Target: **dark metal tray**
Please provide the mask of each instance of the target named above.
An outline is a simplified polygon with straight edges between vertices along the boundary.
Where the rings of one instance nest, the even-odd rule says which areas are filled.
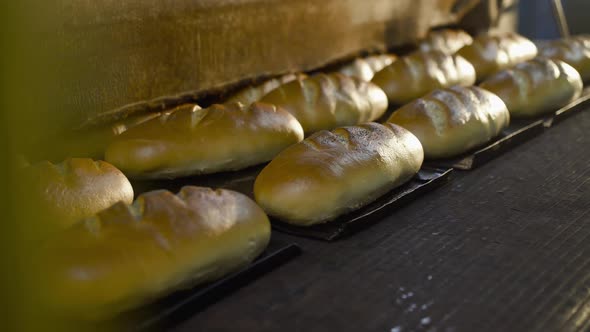
[[[271,219],[273,228],[283,232],[299,236],[329,241],[332,241],[351,234],[382,220],[385,215],[389,214],[395,209],[444,184],[449,178],[452,169],[448,168],[422,168],[416,176],[407,183],[393,190],[366,206],[342,216],[328,223],[304,227],[305,226],[297,226],[288,224],[275,219]]]
[[[541,134],[545,130],[544,120],[513,120],[509,126],[493,141],[484,146],[475,149],[458,157],[447,159],[432,160],[425,163],[432,167],[449,167],[461,170],[469,170],[474,169],[497,157],[502,154],[511,149]]]
[[[202,186],[216,188],[221,188],[233,190],[244,194],[253,199],[253,186],[257,176],[267,164],[263,164],[236,171],[194,176],[168,180],[141,180],[143,181],[131,180],[136,196],[147,191],[159,189],[166,189],[176,193],[184,186]]]
[[[551,114],[544,119],[544,127],[548,128],[562,121],[570,116],[590,107],[590,88],[586,88],[582,96],[578,99],[564,107]]]
[[[423,167],[415,177],[407,183],[393,190],[367,206],[339,218],[327,224],[305,227],[288,225],[271,217],[271,222],[274,229],[287,233],[318,239],[330,241],[351,233],[359,229],[367,226],[379,220],[383,213],[388,212],[407,201],[415,199],[424,193],[437,187],[446,181],[451,170],[447,167]],[[253,198],[253,185],[257,175],[265,165],[259,165],[240,171],[214,174],[203,176],[196,176],[172,180],[165,180],[134,182],[133,186],[136,190],[136,194],[155,189],[166,188],[176,193],[182,186],[191,185],[205,186],[235,190]]]
[[[254,262],[241,270],[209,284],[186,290],[178,291],[139,309],[124,313],[114,321],[104,322],[104,326],[115,326],[125,331],[157,331],[174,326],[190,317],[235,291],[299,255],[302,251],[298,245],[291,243],[283,243],[271,238],[268,248]]]

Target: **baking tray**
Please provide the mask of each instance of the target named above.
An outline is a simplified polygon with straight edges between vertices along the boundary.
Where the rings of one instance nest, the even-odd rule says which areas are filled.
[[[132,185],[136,196],[147,191],[161,189],[167,189],[174,193],[178,192],[183,186],[190,186],[188,185],[228,189],[242,193],[254,199],[253,190],[254,183],[257,176],[267,163],[247,168],[242,170],[230,172],[223,172],[205,175],[192,176],[166,180],[167,179],[155,180],[131,180]]]
[[[385,213],[408,201],[415,199],[424,193],[437,187],[446,181],[451,171],[450,167],[423,167],[415,177],[407,183],[391,191],[376,201],[360,209],[347,214],[329,223],[306,227],[289,225],[271,217],[271,222],[274,229],[287,233],[312,238],[331,241],[353,232],[377,221]],[[191,185],[230,189],[243,193],[253,198],[253,185],[257,175],[266,165],[259,165],[238,171],[168,180],[134,181],[133,184],[136,194],[151,190],[165,188],[176,193],[182,186]]]
[[[423,167],[415,177],[405,184],[399,187],[394,189],[368,205],[344,215],[330,222],[323,224],[308,226],[296,226],[285,223],[273,218],[271,218],[273,228],[289,234],[327,241],[332,241],[347,236],[382,220],[384,216],[389,214],[397,208],[442,185],[447,182],[452,171],[452,168],[437,168]]]
[[[545,128],[545,120],[518,120],[514,119],[511,123],[497,138],[486,145],[475,149],[455,158],[432,160],[425,163],[432,167],[449,167],[461,170],[469,170],[474,169],[497,157],[502,154],[511,149],[541,134]]]
[[[581,111],[590,107],[590,88],[586,88],[583,93],[581,97],[564,107],[551,114],[544,119],[544,126],[547,128],[557,124],[567,118]]]
[[[93,327],[94,331],[109,327],[114,327],[123,331],[158,331],[175,326],[190,317],[242,287],[296,257],[302,252],[297,244],[281,242],[271,238],[269,245],[263,253],[256,260],[246,267],[217,281],[201,286],[186,290],[178,291],[158,300],[153,303],[121,315],[115,320],[102,323]]]

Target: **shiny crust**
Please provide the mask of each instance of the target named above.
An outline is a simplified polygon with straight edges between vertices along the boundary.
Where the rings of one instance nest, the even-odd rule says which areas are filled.
[[[566,105],[581,95],[583,85],[581,77],[573,67],[561,61],[544,58],[537,58],[520,64],[512,68],[495,74],[480,84],[480,87],[492,92],[500,97],[506,105],[512,117],[525,117],[539,115],[556,110]]]
[[[240,169],[268,161],[285,148],[303,139],[303,132],[300,124],[291,114],[273,105],[256,103],[248,107],[235,103],[221,105],[214,105],[206,109],[186,107],[171,114],[154,119],[130,129],[118,137],[106,150],[106,160],[117,166],[127,175],[134,178],[172,178],[196,174],[203,174]]]
[[[118,121],[109,126],[111,131],[114,136],[121,134],[129,129],[148,121],[152,119],[160,117],[164,115],[168,115],[178,110],[180,108],[173,108],[173,109],[165,111],[154,113],[142,114],[128,117],[128,118]],[[197,105],[193,105],[193,107],[200,107]]]
[[[419,52],[399,59],[376,74],[372,81],[383,89],[392,104],[401,105],[420,97],[435,89],[458,85],[465,86],[472,85],[475,81],[475,71],[472,65],[460,56],[447,55],[439,51],[433,51],[431,52]]]
[[[412,178],[420,169],[423,159],[423,152],[420,143],[416,137],[403,128],[390,124],[367,123],[363,125],[318,132],[303,141],[285,150],[261,171],[254,184],[254,193],[257,202],[267,213],[295,225],[306,226],[327,222],[345,213],[359,208],[373,201],[382,195]]]
[[[102,161],[96,161],[86,158],[71,158],[57,165],[46,161],[25,167],[22,171],[26,178],[27,186],[26,192],[31,193],[34,206],[38,204],[42,210],[39,216],[49,219],[53,226],[46,228],[50,230],[65,228],[82,219],[91,216],[104,209],[118,202],[131,203],[134,195],[133,188],[123,173],[109,163]]]
[[[396,56],[389,54],[382,54],[378,55],[374,55],[356,59],[340,68],[338,71],[342,74],[360,79],[369,82],[374,76],[377,72],[381,70],[395,61]]]
[[[440,51],[446,54],[452,55],[453,54],[463,47],[472,43],[473,39],[469,34],[462,30],[448,29],[432,31],[418,44],[418,49],[423,52],[436,51]]]
[[[528,39],[516,33],[506,33],[499,35],[481,35],[476,37],[472,44],[466,46],[457,52],[473,65],[476,71],[477,81],[481,81],[493,74],[497,72],[511,67],[517,64],[534,58],[537,54],[537,49],[534,43]]]
[[[324,129],[332,129],[340,126],[353,125],[373,121],[382,116],[387,108],[387,98],[380,88],[371,83],[337,73],[318,74],[308,78],[296,80],[283,85],[266,95],[261,101],[280,106],[295,116],[302,126],[306,135]]]
[[[509,123],[509,113],[505,105],[500,98],[490,92],[477,87],[453,87],[448,89],[436,90],[426,96],[406,105],[394,112],[388,121],[404,127],[418,137],[423,146],[426,159],[431,159],[453,157],[489,141],[500,133]]]
[[[270,224],[267,216],[252,200],[242,194],[227,190],[188,186],[184,188],[176,195],[164,190],[150,192],[140,195],[132,205],[117,204],[93,217],[59,234],[44,247],[43,260],[46,264],[43,272],[47,277],[45,300],[57,313],[78,318],[103,319],[153,300],[176,290],[215,280],[250,263],[264,250],[270,240]]]
[[[280,77],[271,79],[264,82],[258,85],[250,86],[243,89],[239,91],[228,99],[227,102],[239,102],[247,106],[251,104],[260,100],[264,96],[281,85],[292,81],[299,78],[304,78],[308,76],[300,72],[295,74],[290,74],[284,75]]]
[[[590,36],[576,36],[568,39],[562,39],[550,41],[538,44],[539,54],[545,57],[563,61],[570,65],[578,71],[584,81],[586,82],[590,81]]]

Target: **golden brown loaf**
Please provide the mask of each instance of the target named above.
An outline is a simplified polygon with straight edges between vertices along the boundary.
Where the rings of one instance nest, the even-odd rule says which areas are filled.
[[[563,61],[575,68],[579,73],[585,82],[590,81],[590,36],[577,36],[566,39],[555,40],[539,44],[539,54],[542,56]]]
[[[183,109],[188,107],[193,108],[200,108],[200,106],[193,104],[186,104],[171,109],[160,112],[149,113],[145,114],[141,114],[130,116],[126,118],[109,125],[110,130],[115,136],[121,134],[129,129],[148,121],[158,117],[167,116],[175,112]]]
[[[477,87],[453,87],[448,89],[436,90],[426,96],[406,105],[394,112],[388,121],[404,127],[418,137],[423,146],[426,159],[431,159],[453,157],[489,141],[500,133],[509,123],[509,112],[501,99],[492,93]]]
[[[580,96],[583,85],[580,75],[574,68],[562,61],[538,57],[532,60],[521,63],[510,69],[499,72],[485,80],[480,87],[496,94],[504,101],[512,117],[521,117],[534,116],[557,110]]]
[[[373,74],[381,70],[392,63],[397,59],[397,56],[396,56],[392,54],[376,54],[378,55],[373,55],[365,57],[364,59],[365,61],[369,66],[373,72]]]
[[[457,52],[473,65],[476,71],[477,81],[481,81],[498,71],[511,67],[517,64],[534,58],[537,54],[537,49],[534,43],[528,39],[516,33],[507,33],[496,35],[481,35],[476,37],[472,44],[466,46]]]
[[[247,87],[239,91],[228,99],[227,102],[239,102],[247,106],[251,104],[260,100],[264,96],[281,85],[292,81],[299,78],[304,78],[308,76],[302,73],[298,73],[296,74],[287,74],[277,78],[270,79],[260,84],[252,86]]]
[[[214,105],[206,109],[194,108],[185,108],[169,115],[154,119],[130,129],[121,135],[107,148],[106,159],[122,170],[127,175],[134,178],[172,178],[196,174],[203,174],[241,169],[250,166],[269,161],[283,149],[303,139],[303,131],[300,124],[291,114],[273,105],[259,103],[255,103],[247,107],[237,102],[223,105]]]
[[[444,29],[429,32],[427,36],[418,45],[418,49],[424,52],[435,51],[439,51],[450,55],[455,53],[463,47],[472,43],[473,39],[468,33],[462,30],[450,29]]]
[[[319,74],[306,78],[301,78],[281,86],[263,97],[261,101],[279,106],[294,115],[301,124],[306,135],[324,129],[331,129],[341,126],[358,124],[375,120],[383,114],[387,108],[387,98],[381,89],[373,84],[337,73]]]
[[[30,193],[34,206],[38,205],[42,212],[38,215],[57,223],[58,228],[50,226],[45,228],[51,230],[69,226],[83,218],[91,216],[104,209],[118,202],[131,203],[134,195],[133,188],[123,173],[113,166],[103,161],[95,161],[85,158],[71,158],[59,164],[54,164],[46,161],[25,167],[22,171],[27,180],[25,192]]]
[[[373,55],[362,58],[357,58],[351,62],[345,65],[338,70],[342,74],[360,79],[369,82],[374,76],[377,72],[381,70],[395,61],[396,56],[389,54],[382,54],[378,55]]]
[[[472,65],[460,56],[452,55],[447,55],[439,51],[433,51],[431,52],[418,52],[405,57],[402,57],[376,74],[372,81],[383,89],[392,104],[401,105],[420,97],[435,89],[457,85],[465,86],[472,85],[475,81],[475,71]]]
[[[47,303],[60,314],[87,319],[105,319],[153,300],[174,291],[215,280],[248,264],[263,252],[270,239],[270,224],[267,216],[252,200],[242,194],[227,190],[187,186],[176,195],[164,190],[150,192],[140,195],[132,206],[120,203],[58,234],[43,249],[43,271],[47,284],[45,298]]]
[[[269,214],[292,224],[304,226],[327,222],[345,213],[359,208],[373,201],[382,195],[412,178],[420,169],[423,159],[423,150],[417,138],[408,131],[398,126],[390,124],[367,123],[363,125],[339,128],[329,131],[320,131],[301,142],[285,150],[274,159],[261,172],[254,183],[254,192],[257,203]]]

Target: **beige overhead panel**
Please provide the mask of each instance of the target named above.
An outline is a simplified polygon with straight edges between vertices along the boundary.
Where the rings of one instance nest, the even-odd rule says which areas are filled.
[[[308,71],[366,50],[378,50],[411,42],[422,36],[432,27],[457,23],[469,11],[478,6],[479,0],[215,0],[185,0],[73,1],[60,0],[57,44],[61,46],[49,51],[58,53],[56,66],[62,105],[53,108],[66,113],[65,122],[67,127],[87,126],[143,110],[166,107],[211,91],[256,78],[295,71]]]

